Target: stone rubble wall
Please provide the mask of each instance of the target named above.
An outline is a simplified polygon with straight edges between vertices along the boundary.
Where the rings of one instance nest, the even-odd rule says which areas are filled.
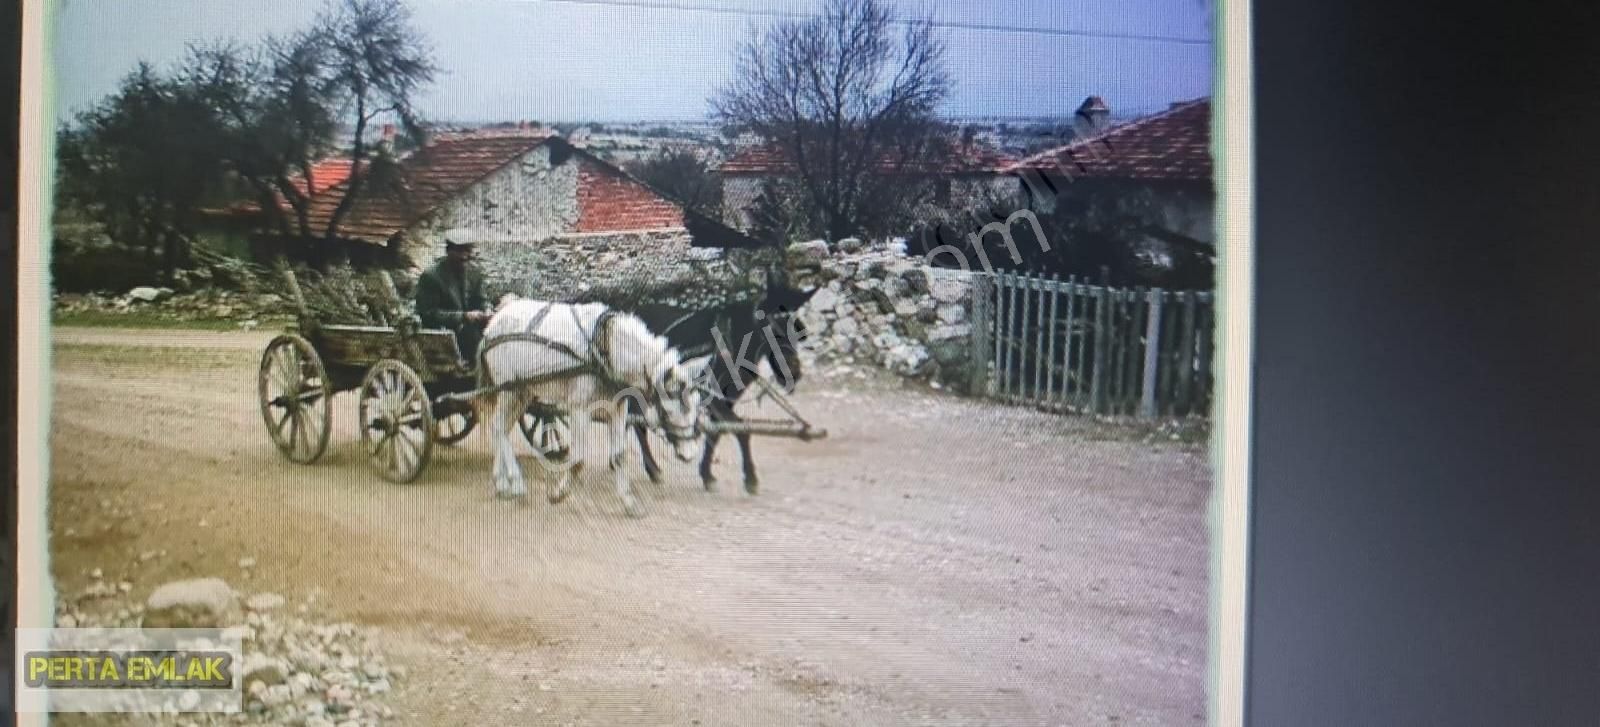
[[[789,255],[792,279],[803,287],[816,286],[818,290],[800,312],[806,330],[808,347],[821,359],[875,364],[901,376],[967,392],[975,375],[973,311],[982,278],[966,272],[929,266],[923,260],[886,249],[840,244],[841,249],[857,250],[850,253],[830,253],[826,243],[817,241],[790,246]]]
[[[495,298],[507,293],[548,300],[566,299],[596,285],[632,281],[654,281],[677,276],[693,269],[698,254],[690,248],[688,234],[682,230],[559,235],[540,242],[486,242],[477,244],[478,264],[483,271],[489,294]]]

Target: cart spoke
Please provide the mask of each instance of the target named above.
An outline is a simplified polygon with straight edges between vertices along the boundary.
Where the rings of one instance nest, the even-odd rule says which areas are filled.
[[[311,446],[320,439],[323,433],[323,425],[321,421],[321,417],[310,409],[306,408],[301,410],[305,420],[304,425],[306,429],[307,445]]]
[[[388,432],[384,432],[380,436],[370,439],[369,457],[377,457],[387,443],[391,436]],[[370,427],[369,432],[373,429]]]
[[[274,423],[272,433],[274,438],[281,441],[284,441],[283,432],[284,426],[288,424],[293,414],[293,410],[285,406],[283,416]]]
[[[301,418],[298,409],[291,409],[290,414],[290,419],[291,425],[288,440],[288,444],[291,454],[297,451],[298,443],[301,427]]]
[[[417,461],[417,445],[408,437],[403,434],[395,438],[395,446],[397,454],[397,467],[396,474],[406,474],[412,469]]]
[[[394,476],[399,476],[403,471],[401,468],[401,459],[399,438],[395,436],[390,436],[386,445],[387,465],[387,471]]]
[[[279,348],[279,364],[276,371],[279,384],[285,393],[291,393],[296,391],[298,387],[300,365],[299,356],[293,345],[286,345]]]

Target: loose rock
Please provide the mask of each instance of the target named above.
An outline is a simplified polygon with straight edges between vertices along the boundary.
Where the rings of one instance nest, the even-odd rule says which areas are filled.
[[[237,596],[224,580],[214,578],[199,579],[171,582],[158,587],[147,599],[143,625],[147,628],[213,628],[231,625],[239,619]]]

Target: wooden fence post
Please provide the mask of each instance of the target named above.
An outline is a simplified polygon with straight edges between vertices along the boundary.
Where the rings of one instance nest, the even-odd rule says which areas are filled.
[[[1012,368],[1019,364],[1018,360],[1021,352],[1017,344],[1019,333],[1018,296],[1019,280],[1015,275],[1007,273],[1004,278],[1008,289],[1007,314],[1006,327],[1003,334],[1006,345],[1001,387],[1002,395],[1006,400],[1011,401],[1015,398],[1015,388],[1020,375],[1013,375]]]
[[[1061,294],[1061,288],[1059,274],[1052,274],[1049,285],[1050,295],[1050,302],[1046,329],[1048,337],[1048,351],[1045,358],[1045,393],[1043,402],[1051,407],[1055,404],[1056,397],[1055,380],[1054,374],[1058,371],[1056,355],[1056,342],[1059,328],[1057,315],[1058,309],[1058,300]]]
[[[1106,404],[1107,391],[1106,382],[1107,355],[1110,344],[1109,326],[1110,320],[1110,289],[1102,284],[1097,291],[1096,301],[1093,361],[1091,371],[1090,398],[1090,410],[1095,413],[1102,413]]]
[[[990,337],[993,341],[992,378],[988,388],[992,395],[998,398],[1001,396],[1000,383],[1001,372],[1000,363],[1002,359],[1002,339],[1003,335],[1002,326],[1004,310],[1003,304],[1004,289],[1000,273],[988,273],[995,295],[993,307],[993,314],[989,328]]]
[[[1069,276],[1064,287],[1067,297],[1064,332],[1062,363],[1063,367],[1061,395],[1061,402],[1065,405],[1076,405],[1078,392],[1082,389],[1075,383],[1079,378],[1073,356],[1077,305],[1076,276]]]
[[[1031,277],[1024,275],[1016,279],[1022,301],[1020,318],[1016,333],[1017,369],[1014,396],[1016,400],[1026,400],[1028,393],[1028,378],[1027,374],[1029,343],[1028,327],[1032,310]]]
[[[1192,413],[1194,408],[1193,403],[1197,309],[1196,294],[1192,291],[1186,291],[1183,295],[1183,308],[1182,331],[1178,345],[1178,357],[1179,375],[1174,402],[1174,413],[1186,416]]]
[[[1197,357],[1196,406],[1203,408],[1207,416],[1211,415],[1211,397],[1214,389],[1213,376],[1213,369],[1216,299],[1214,294],[1206,293],[1202,301],[1203,305],[1198,314],[1197,334],[1199,339]]]
[[[1034,310],[1034,393],[1030,399],[1034,400],[1034,404],[1043,404],[1043,384],[1045,384],[1045,368],[1050,366],[1050,359],[1045,359],[1045,295],[1051,290],[1042,274],[1028,282],[1038,291],[1038,305]]]
[[[1145,419],[1155,418],[1157,410],[1157,374],[1159,369],[1163,308],[1163,293],[1159,288],[1149,292],[1146,299],[1149,306],[1149,310],[1143,371],[1140,414]]]
[[[972,274],[969,289],[972,303],[971,358],[969,389],[973,395],[993,396],[994,390],[991,374],[993,368],[992,315],[992,292],[994,288],[992,276],[985,274]]]

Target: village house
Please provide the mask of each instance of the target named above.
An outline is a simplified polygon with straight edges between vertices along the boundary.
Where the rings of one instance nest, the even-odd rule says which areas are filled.
[[[567,282],[677,264],[692,256],[696,238],[701,246],[740,247],[754,242],[719,223],[685,210],[682,205],[583,148],[547,131],[523,127],[441,134],[399,160],[397,178],[387,183],[369,176],[330,240],[274,233],[250,204],[236,206],[232,215],[251,227],[250,245],[253,257],[265,260],[280,255],[314,264],[339,259],[413,270],[423,268],[443,253],[443,230],[466,230],[490,279],[504,289],[531,294],[552,294],[571,291],[523,287],[528,280]],[[349,186],[349,167],[315,166],[308,217],[313,231],[325,229]],[[283,202],[285,214],[294,214]]]
[[[1168,243],[1213,246],[1215,196],[1210,132],[1211,106],[1209,97],[1173,104],[1167,110],[1119,124],[1098,128],[1092,116],[1088,123],[1097,130],[1060,147],[1043,151],[1004,167],[1000,173],[1012,178],[1026,208],[1041,214],[1052,213],[1063,199],[1074,196],[1113,200],[1126,211],[1139,216]],[[1104,119],[1104,102],[1092,96],[1079,111],[1082,118],[1086,109]]]
[[[421,267],[442,253],[441,231],[454,228],[469,229],[479,245],[546,243],[562,239],[576,241],[588,236],[604,236],[648,246],[687,245],[682,208],[616,167],[551,133],[517,130],[442,135],[400,160],[399,184],[380,187],[370,184],[361,192],[339,225],[339,238],[382,246],[394,252],[402,264]],[[326,227],[348,186],[347,180],[312,198],[309,214],[314,230]]]

